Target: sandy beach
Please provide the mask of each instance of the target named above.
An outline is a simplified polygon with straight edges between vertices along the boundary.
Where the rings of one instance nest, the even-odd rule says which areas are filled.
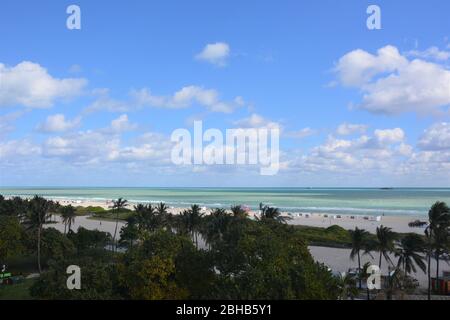
[[[288,224],[309,226],[326,228],[335,225],[341,226],[345,229],[353,229],[356,227],[375,233],[377,227],[382,225],[392,228],[393,231],[401,233],[413,233],[424,234],[424,228],[410,228],[407,223],[417,220],[426,221],[425,217],[403,216],[366,216],[345,214],[343,215],[310,213],[306,212],[299,214],[294,214],[286,212],[282,212],[283,215],[291,218],[288,222]],[[112,206],[112,200],[105,201],[71,200],[51,199],[57,201],[62,205],[84,206],[82,207],[94,206],[101,207],[109,210]],[[177,215],[187,208],[170,207],[168,211],[172,214]],[[204,212],[207,214],[214,208],[209,208],[203,207]],[[250,211],[250,217],[254,216],[259,213],[255,211]],[[127,208],[132,209],[135,203],[129,203]]]

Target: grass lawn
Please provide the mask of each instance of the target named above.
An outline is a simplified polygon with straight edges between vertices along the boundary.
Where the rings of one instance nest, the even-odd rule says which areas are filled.
[[[32,300],[33,298],[29,295],[29,290],[32,285],[36,280],[34,279],[27,279],[22,282],[17,284],[11,285],[6,286],[0,285],[0,300]]]

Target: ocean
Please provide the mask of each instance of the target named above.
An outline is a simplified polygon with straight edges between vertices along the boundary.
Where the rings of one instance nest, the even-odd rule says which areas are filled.
[[[283,211],[292,212],[326,213],[364,215],[425,216],[432,204],[437,201],[444,201],[450,204],[450,188],[399,188],[387,189],[365,188],[94,188],[90,187],[80,188],[66,188],[34,187],[32,188],[0,188],[0,194],[7,196],[15,196],[30,197],[37,194],[45,197],[57,199],[90,200],[104,201],[122,197],[133,203],[153,203],[164,202],[171,206],[178,207],[184,207],[194,204],[210,207],[221,207],[226,208],[238,204],[246,205],[256,210],[260,202],[279,208]]]

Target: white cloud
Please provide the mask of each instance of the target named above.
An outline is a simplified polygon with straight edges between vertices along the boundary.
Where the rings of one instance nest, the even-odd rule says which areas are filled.
[[[423,51],[415,50],[414,50],[407,52],[407,55],[410,56],[425,59],[430,59],[440,61],[445,61],[449,59],[450,59],[450,53],[449,51],[441,50],[437,47],[433,46]]]
[[[108,89],[98,90],[94,93],[99,97],[83,111],[87,113],[103,110],[111,112],[128,112],[147,107],[151,107],[171,109],[183,109],[192,107],[197,105],[206,108],[208,111],[222,113],[231,113],[236,109],[244,106],[245,102],[243,98],[239,96],[230,101],[224,101],[220,99],[220,95],[218,91],[214,89],[207,89],[200,86],[190,85],[182,88],[169,96],[155,95],[148,88],[144,88],[130,91],[130,99],[126,101],[117,100],[110,98]]]
[[[359,88],[363,94],[363,99],[358,107],[374,113],[397,114],[408,112],[416,112],[422,114],[436,114],[442,112],[442,109],[450,105],[450,71],[441,65],[418,59],[410,61],[399,53],[398,49],[392,46],[388,46],[378,50],[377,55],[373,55],[362,50],[352,51],[341,58],[335,70],[342,85]]]
[[[144,88],[144,89],[132,91],[132,96],[135,102],[139,106],[149,106],[154,107],[178,109],[191,107],[197,104],[204,107],[208,110],[214,112],[229,113],[233,112],[236,108],[241,107],[245,104],[243,98],[239,96],[235,97],[233,101],[229,102],[225,102],[220,99],[218,91],[214,89],[206,89],[200,86],[190,85],[182,88],[171,96],[170,97],[153,95],[150,90]]]
[[[171,164],[170,159],[170,155],[172,144],[169,138],[160,134],[152,133],[147,133],[132,141],[127,146],[123,146],[119,132],[114,132],[110,130],[100,129],[96,131],[89,130],[60,136],[49,137],[43,144],[42,152],[45,157],[61,159],[70,164],[75,165],[99,165],[113,162],[126,164],[139,161],[149,165],[164,165]],[[120,125],[117,129],[124,129]]]
[[[374,134],[377,140],[380,144],[386,144],[402,142],[405,138],[405,134],[403,130],[399,128],[397,128],[393,129],[379,130],[380,129],[375,130]]]
[[[271,121],[265,118],[258,114],[254,113],[249,116],[249,117],[235,121],[234,124],[235,125],[241,128],[265,128],[272,129],[274,128],[281,129],[281,125],[277,122]]]
[[[377,55],[373,55],[363,50],[359,49],[349,52],[340,59],[335,69],[339,77],[341,83],[346,86],[354,86],[358,87],[368,83],[372,80],[375,75],[388,72],[392,72],[408,65],[408,60],[400,54],[397,48],[392,46],[387,46],[377,50]]]
[[[368,126],[367,125],[357,124],[344,123],[340,125],[339,126],[336,131],[337,134],[345,136],[346,135],[351,135],[357,133],[365,133],[368,128]]]
[[[52,77],[46,69],[35,63],[24,61],[13,67],[9,67],[0,63],[0,106],[13,106],[18,105],[35,108],[41,108],[50,107],[59,99],[67,99],[79,95],[87,82],[85,79],[76,79],[72,78],[60,79]]]
[[[7,134],[15,129],[15,126],[12,124],[26,112],[24,111],[16,111],[14,112],[8,113],[4,115],[0,116],[0,137]]]
[[[307,154],[298,156],[293,160],[290,161],[289,167],[300,169],[302,173],[309,172],[327,172],[350,173],[357,172],[365,176],[370,172],[393,172],[399,168],[412,154],[412,147],[408,145],[404,142],[405,136],[402,129],[396,128],[395,129],[375,130],[372,136],[363,135],[353,139],[339,139],[331,135],[328,138],[326,142],[311,149]]]
[[[127,115],[125,114],[124,114],[118,117],[118,118],[111,121],[111,129],[112,131],[117,133],[129,131],[133,131],[133,130],[137,129],[138,125],[130,122]]]
[[[80,125],[81,121],[81,117],[77,117],[72,120],[66,120],[65,115],[61,114],[57,114],[48,116],[45,122],[37,126],[38,131],[50,133],[48,132],[63,132],[72,130],[76,128]]]
[[[287,137],[301,139],[314,135],[318,132],[317,131],[308,127],[295,131],[287,132],[286,135]]]
[[[97,96],[96,100],[84,109],[84,113],[89,113],[104,110],[111,112],[127,112],[136,107],[129,102],[124,102],[117,100],[111,98],[109,94],[109,90],[104,88],[102,89],[98,89],[94,90],[93,95]]]
[[[83,132],[79,132],[68,135],[52,137],[46,140],[43,147],[43,154],[47,157],[54,157],[61,158],[74,164],[94,164],[113,156],[116,151],[119,147],[120,141],[118,137],[94,131],[87,131]]]
[[[207,44],[204,48],[200,53],[196,55],[196,59],[204,61],[222,67],[226,65],[226,60],[230,53],[230,48],[228,44],[223,42],[219,42],[212,44]]]
[[[0,144],[0,159],[4,160],[10,158],[16,159],[18,157],[24,157],[41,154],[41,147],[37,146],[27,139],[20,140],[13,140],[2,142]]]
[[[450,150],[450,123],[443,122],[439,123],[433,125],[424,132],[418,143],[419,147],[424,150]]]

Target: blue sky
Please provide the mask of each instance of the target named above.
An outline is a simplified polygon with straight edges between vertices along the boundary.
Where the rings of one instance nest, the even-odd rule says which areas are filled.
[[[0,8],[0,157],[0,185],[191,186],[448,186],[450,166],[450,40],[450,4],[446,1],[198,1],[19,1],[1,1]],[[241,125],[256,127],[278,124],[281,129],[282,170],[274,177],[263,177],[252,167],[175,167],[168,159],[171,132],[178,128],[191,128],[193,119],[202,119],[205,127],[223,130]],[[367,6],[378,4],[382,14],[382,30],[367,30]],[[74,3],[81,8],[82,30],[68,30],[66,8]],[[183,89],[192,96],[174,109],[172,97]],[[207,94],[217,95],[212,103],[201,102]],[[207,45],[217,54],[214,59],[208,54]],[[220,106],[226,106],[228,110],[216,110]]]

